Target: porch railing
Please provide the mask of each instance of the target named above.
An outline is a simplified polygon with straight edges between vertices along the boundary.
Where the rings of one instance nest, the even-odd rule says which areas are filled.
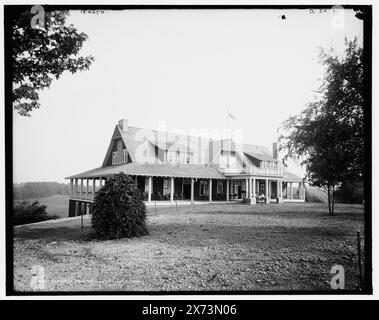
[[[70,196],[70,198],[80,199],[87,200],[93,200],[94,196],[94,194],[90,190],[87,194],[84,190],[83,192],[77,191],[78,192],[73,192]]]
[[[220,169],[219,171],[225,174],[251,174],[256,175],[275,176],[281,176],[283,172],[282,173],[282,168],[260,168],[252,166],[248,167],[250,168],[228,168]]]

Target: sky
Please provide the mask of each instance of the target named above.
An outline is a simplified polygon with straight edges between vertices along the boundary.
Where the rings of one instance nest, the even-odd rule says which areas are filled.
[[[363,23],[355,17],[352,10],[319,12],[312,13],[307,10],[162,10],[106,11],[102,14],[90,14],[72,10],[68,22],[89,36],[81,51],[81,55],[92,55],[96,58],[89,70],[72,74],[66,72],[47,89],[40,93],[40,109],[33,111],[30,118],[20,116],[14,111],[13,155],[14,163],[14,182],[43,181],[65,182],[65,177],[101,166],[115,126],[120,119],[127,118],[130,125],[155,130],[163,120],[169,130],[179,129],[188,132],[195,129],[221,130],[226,127],[226,109],[237,119],[228,121],[232,129],[242,130],[244,143],[263,145],[270,149],[278,137],[277,129],[290,116],[301,112],[309,102],[315,100],[323,73],[323,69],[319,62],[320,48],[334,48],[339,54],[343,52],[345,38],[352,39],[356,36],[362,43]],[[304,175],[304,169],[291,161],[288,169],[295,174]]]

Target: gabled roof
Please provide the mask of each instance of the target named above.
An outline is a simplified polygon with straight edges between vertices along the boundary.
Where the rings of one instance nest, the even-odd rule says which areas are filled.
[[[154,176],[180,177],[193,178],[207,178],[223,179],[227,178],[223,174],[218,172],[215,168],[208,167],[203,165],[183,164],[174,165],[170,164],[148,164],[126,163],[128,164],[123,164],[97,168],[78,174],[65,178],[68,179],[83,179],[97,177],[107,177],[122,172],[129,175]]]

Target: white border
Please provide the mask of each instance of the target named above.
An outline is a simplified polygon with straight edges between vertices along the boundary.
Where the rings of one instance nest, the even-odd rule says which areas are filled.
[[[379,264],[379,259],[378,250],[373,250],[373,283],[374,293],[372,296],[368,295],[136,295],[124,296],[120,295],[106,296],[77,296],[73,295],[67,296],[13,296],[9,297],[5,296],[5,195],[4,182],[0,186],[0,204],[3,214],[0,220],[0,230],[1,234],[0,241],[1,258],[0,269],[0,298],[7,300],[56,300],[60,299],[69,300],[83,300],[87,299],[94,300],[184,300],[223,300],[227,299],[231,301],[236,300],[309,300],[375,300],[379,298],[378,289],[379,285],[377,267]],[[160,4],[165,5],[205,5],[244,5],[308,5],[326,5],[335,4],[346,5],[346,1],[337,0],[331,1],[322,1],[316,0],[308,1],[270,1],[265,3],[248,0],[235,2],[224,0],[208,0],[205,4],[202,0],[190,1],[186,0],[144,1],[139,0],[131,1],[127,1],[113,0],[111,4],[137,4],[156,5]],[[349,5],[373,5],[373,27],[372,40],[373,57],[372,110],[373,131],[372,129],[373,148],[372,164],[378,163],[378,147],[379,125],[378,112],[375,107],[377,104],[377,91],[373,89],[377,87],[376,75],[377,67],[376,59],[378,32],[378,24],[375,23],[378,17],[378,11],[372,0],[368,1],[349,1]],[[378,240],[379,228],[377,215],[378,204],[376,199],[373,195],[372,217],[372,247],[375,248],[379,247]],[[4,99],[3,95],[4,91],[4,66],[3,47],[0,51],[0,57],[2,62],[0,67],[1,73],[1,100],[4,104]],[[88,0],[74,1],[65,1],[65,5],[72,4],[105,4],[106,0]],[[1,130],[0,149],[4,151],[4,111],[0,112],[0,126]],[[378,188],[378,173],[373,166],[372,186],[373,190],[372,195],[377,194]],[[28,0],[21,0],[9,1],[1,2],[2,5],[7,4],[26,4],[35,5],[39,3]],[[0,180],[5,181],[5,168],[4,157],[1,157],[0,164]],[[0,9],[1,25],[0,39],[2,46],[4,42],[3,35],[3,5]],[[62,1],[56,0],[45,0],[42,4],[62,4]]]

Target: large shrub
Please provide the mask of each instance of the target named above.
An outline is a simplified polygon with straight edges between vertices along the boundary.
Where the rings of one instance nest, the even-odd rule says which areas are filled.
[[[31,223],[43,221],[45,220],[57,218],[56,216],[51,216],[47,214],[45,205],[40,205],[38,201],[31,202],[29,201],[21,201],[14,204],[14,211],[13,224],[16,225],[26,224]]]
[[[146,218],[146,208],[143,199],[143,194],[136,186],[135,181],[130,177],[122,173],[119,173],[106,180],[105,186],[96,193],[93,205],[91,210],[92,216],[92,226],[96,237],[103,239],[116,239],[126,237],[131,238],[145,235],[148,233],[145,222]]]

